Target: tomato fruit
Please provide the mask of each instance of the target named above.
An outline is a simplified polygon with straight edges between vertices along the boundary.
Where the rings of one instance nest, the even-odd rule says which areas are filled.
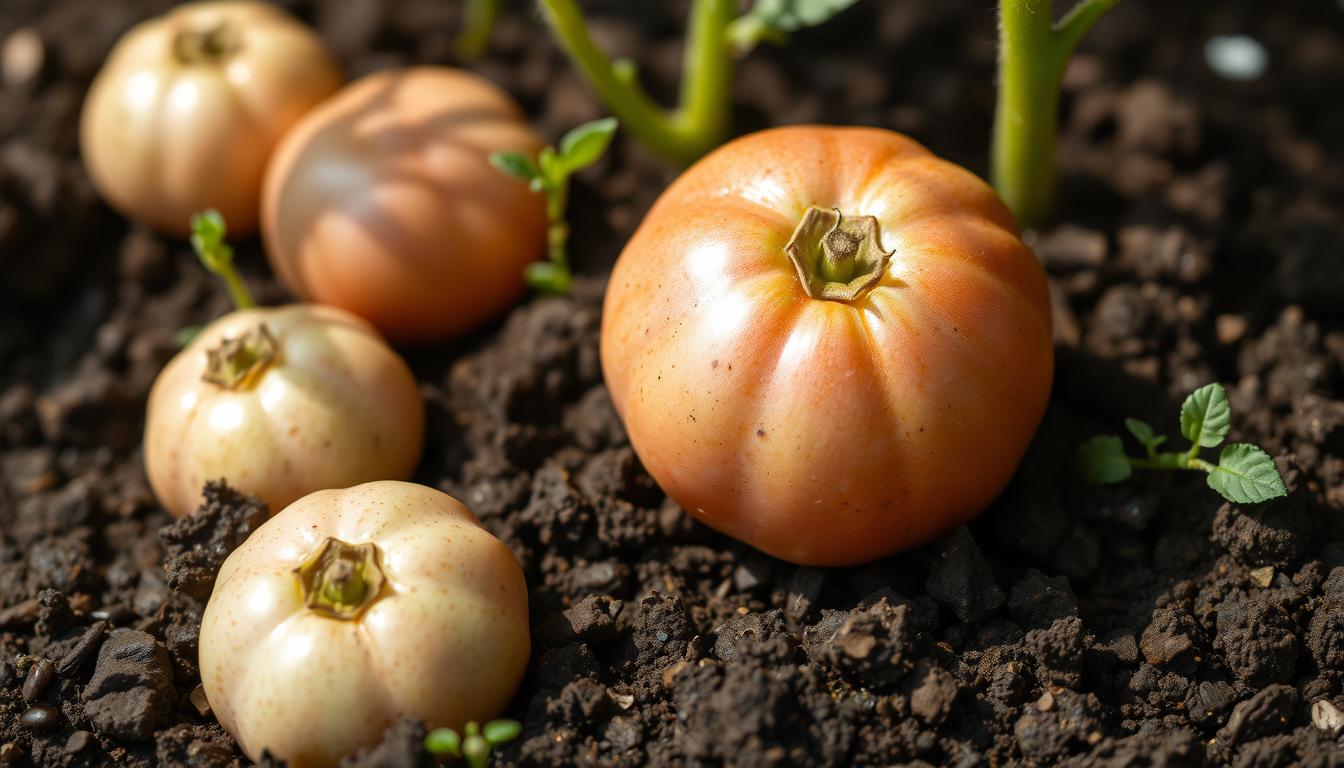
[[[197,508],[205,481],[219,478],[266,501],[273,513],[312,491],[383,479],[405,479],[419,461],[424,429],[424,405],[416,381],[404,362],[367,323],[339,309],[312,305],[293,305],[271,309],[244,309],[223,316],[202,330],[159,374],[149,395],[144,442],[145,466],[152,487],[162,504],[175,516],[186,516]]]
[[[901,135],[879,129],[798,126],[760,132],[727,144],[684,172],[656,202],[619,258],[605,299],[600,355],[611,395],[644,466],[674,500],[704,523],[781,558],[803,564],[840,565],[870,560],[928,541],[982,511],[1010,479],[1045,409],[1052,379],[1053,355],[1047,281],[1041,266],[1019,238],[1012,217],[986,183]]]
[[[335,766],[341,757],[378,742],[386,728],[405,716],[461,730],[466,721],[485,721],[503,711],[526,669],[530,651],[527,591],[521,567],[509,549],[483,528],[468,508],[442,492],[412,483],[385,481],[311,494],[289,506],[253,533],[223,564],[203,618],[200,635],[200,670],[207,698],[216,716],[253,761],[265,750],[295,767]]]
[[[542,144],[510,98],[491,84],[469,73],[445,68],[425,67],[373,74],[354,83],[305,117],[280,145],[264,185],[262,229],[270,261],[277,274],[300,297],[344,308],[366,318],[391,338],[407,341],[441,340],[461,335],[499,314],[524,292],[524,268],[542,254],[547,221],[542,199],[488,164],[492,151],[512,151],[534,156]]]
[[[237,234],[255,229],[263,174],[268,158],[279,139],[306,111],[339,88],[343,78],[338,65],[315,33],[270,3],[232,0],[186,4],[132,29],[120,40],[91,86],[81,117],[82,155],[93,181],[113,207],[162,231],[185,235],[192,213],[209,208],[219,209]]]

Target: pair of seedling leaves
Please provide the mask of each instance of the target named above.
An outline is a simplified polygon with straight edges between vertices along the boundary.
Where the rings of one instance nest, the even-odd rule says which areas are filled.
[[[500,719],[488,722],[482,727],[475,722],[468,722],[465,728],[465,738],[451,728],[438,728],[428,734],[424,742],[425,749],[438,758],[460,758],[465,760],[469,768],[486,768],[493,749],[516,738],[521,732],[521,724],[514,720]]]
[[[1213,383],[1197,389],[1188,396],[1181,407],[1180,422],[1181,433],[1192,444],[1188,450],[1179,452],[1158,452],[1167,438],[1156,434],[1149,424],[1129,417],[1124,421],[1128,430],[1145,449],[1144,457],[1127,456],[1121,437],[1111,435],[1095,436],[1080,446],[1077,458],[1079,471],[1087,481],[1098,483],[1115,483],[1129,478],[1134,469],[1168,469],[1202,471],[1207,473],[1207,484],[1229,501],[1242,504],[1257,503],[1288,495],[1284,483],[1271,457],[1258,447],[1247,443],[1231,443],[1222,447],[1216,465],[1199,457],[1200,449],[1221,446],[1229,431],[1231,410],[1223,386]]]

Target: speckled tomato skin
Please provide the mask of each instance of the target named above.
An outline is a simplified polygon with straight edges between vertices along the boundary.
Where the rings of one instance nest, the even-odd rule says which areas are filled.
[[[526,670],[530,652],[527,591],[520,565],[508,548],[481,526],[468,508],[445,493],[413,483],[386,481],[310,494],[269,520],[233,552],[222,567],[203,618],[200,639],[200,671],[208,701],[219,720],[252,760],[268,750],[294,768],[335,766],[341,757],[378,742],[384,730],[403,716],[421,719],[430,725],[461,729],[468,720],[484,722],[502,713]],[[387,581],[379,597],[355,620],[330,619],[304,607],[295,571],[329,536],[354,545],[372,541],[379,549]]]
[[[604,306],[600,350],[606,381],[640,459],[666,492],[697,519],[778,557],[802,564],[839,565],[869,561],[928,541],[981,512],[1009,481],[1045,410],[1054,371],[1050,308],[1045,272],[1019,237],[1012,216],[985,183],[900,134],[878,129],[799,126],[758,132],[725,145],[689,169],[658,199],[615,265]],[[852,303],[811,299],[783,249],[809,205],[878,219],[883,247],[895,251],[885,275],[871,292]]]
[[[525,292],[524,267],[542,256],[546,229],[545,201],[525,184],[502,173],[488,163],[492,151],[513,151],[535,156],[543,143],[507,94],[472,73],[441,67],[419,67],[375,73],[353,83],[309,114],[283,139],[268,169],[264,186],[261,225],[270,262],[277,274],[299,297],[344,308],[367,319],[392,339],[419,343],[458,337],[499,315]]]
[[[419,461],[424,435],[424,403],[412,371],[367,322],[339,309],[315,305],[300,304],[235,311],[212,322],[169,362],[153,383],[148,401],[144,439],[145,470],[158,500],[176,517],[188,516],[199,506],[205,481],[220,479],[265,501],[273,513],[312,491],[375,480],[408,478]],[[207,352],[226,338],[236,337],[263,322],[280,345],[280,357],[249,386],[229,391],[201,379],[207,367]]]
[[[120,40],[90,88],[81,117],[81,151],[91,179],[117,210],[168,233],[187,234],[191,215],[207,208],[219,209],[234,234],[247,234],[256,227],[262,181],[269,156],[283,135],[306,111],[341,87],[342,70],[316,33],[271,3],[240,0],[183,4],[162,16],[137,25]],[[238,50],[218,65],[180,62],[173,50],[178,33],[208,30],[225,21],[239,34]]]

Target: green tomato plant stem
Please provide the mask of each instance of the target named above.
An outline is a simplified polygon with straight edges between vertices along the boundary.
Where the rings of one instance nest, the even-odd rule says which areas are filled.
[[[1053,23],[1052,0],[1000,0],[1000,42],[999,85],[992,150],[992,180],[995,188],[1024,229],[1047,223],[1053,209],[1055,184],[1054,152],[1060,84],[1067,62],[1082,37],[1100,17],[1120,0],[1082,0],[1057,24]]]
[[[569,230],[565,215],[569,193],[569,180],[567,176],[545,192],[548,221],[548,257],[550,261],[566,269],[569,268],[568,252],[567,245]]]
[[[254,299],[240,277],[233,263],[233,248],[226,242],[227,228],[221,215],[213,209],[193,215],[191,219],[191,244],[203,266],[210,272],[221,278],[236,310],[256,307]]]
[[[719,143],[728,133],[733,62],[727,32],[734,18],[736,3],[732,0],[693,0],[686,48],[683,60],[680,104],[670,111],[660,106],[640,87],[630,62],[613,62],[593,41],[576,0],[538,0],[545,19],[576,66],[626,128],[652,151],[676,162],[690,163]]]
[[[486,51],[499,9],[497,0],[465,0],[462,29],[454,42],[454,49],[457,56],[464,61],[474,61],[480,58]]]

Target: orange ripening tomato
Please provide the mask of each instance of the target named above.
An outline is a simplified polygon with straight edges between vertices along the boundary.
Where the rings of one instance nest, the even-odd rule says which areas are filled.
[[[1043,269],[1020,239],[1010,213],[984,182],[901,135],[880,129],[798,126],[760,132],[729,143],[687,170],[657,201],[619,258],[606,295],[600,350],[606,379],[636,451],[653,477],[676,502],[705,523],[777,557],[802,564],[839,565],[869,561],[928,541],[981,512],[1009,481],[1043,414],[1051,387],[1053,356],[1048,288]]]
[[[284,139],[268,169],[263,194],[262,229],[270,262],[283,281],[300,297],[345,309],[366,318],[387,335],[400,341],[432,341],[457,337],[501,313],[524,292],[524,267],[539,258],[545,243],[546,215],[542,198],[488,164],[492,151],[515,151],[535,156],[543,142],[523,121],[520,110],[505,93],[473,74],[446,68],[422,67],[372,74],[352,84],[312,112]]]

